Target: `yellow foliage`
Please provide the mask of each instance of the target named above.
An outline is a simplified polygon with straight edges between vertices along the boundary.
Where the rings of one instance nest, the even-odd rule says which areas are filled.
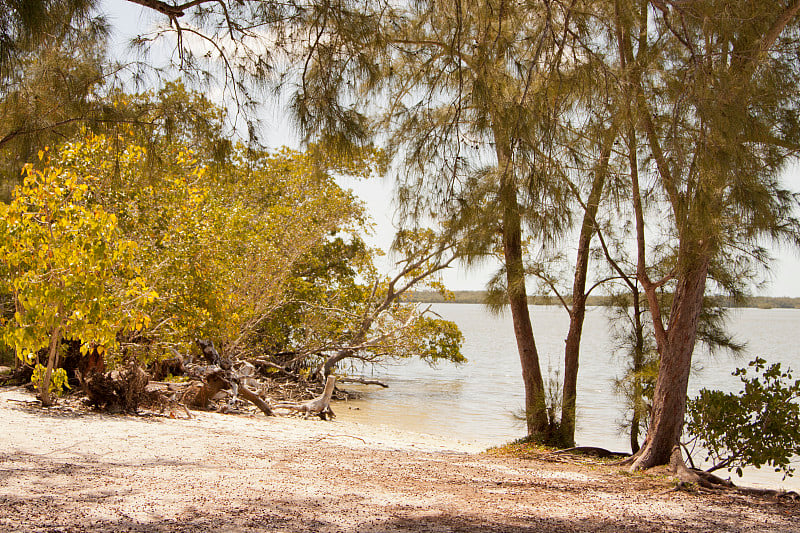
[[[41,169],[26,166],[23,184],[17,187],[9,204],[0,204],[0,253],[2,260],[0,271],[0,285],[13,295],[16,308],[13,319],[3,324],[2,337],[6,344],[14,348],[21,359],[29,359],[32,353],[49,346],[53,335],[115,347],[117,333],[133,326],[130,316],[143,316],[133,301],[124,301],[121,289],[130,272],[128,266],[133,260],[131,244],[121,237],[116,216],[95,205],[89,205],[85,199],[90,189],[80,173],[58,165],[47,164]],[[142,291],[149,290],[143,282],[132,294],[129,290],[124,296],[139,298]]]
[[[283,149],[273,154],[255,154],[240,145],[226,166],[208,166],[201,163],[191,149],[176,142],[160,146],[160,164],[152,166],[146,149],[136,141],[135,130],[123,131],[116,138],[89,135],[85,140],[61,147],[57,163],[70,174],[82,176],[87,189],[82,192],[100,211],[109,214],[102,223],[115,225],[124,237],[118,248],[131,256],[129,276],[121,288],[129,307],[146,311],[128,313],[132,334],[153,344],[152,354],[164,353],[162,346],[185,346],[195,337],[212,337],[227,345],[242,341],[262,322],[275,314],[285,303],[293,265],[334,230],[360,227],[364,212],[350,192],[342,190],[331,175],[320,166],[318,155]],[[344,166],[355,169],[359,163],[351,161]]]

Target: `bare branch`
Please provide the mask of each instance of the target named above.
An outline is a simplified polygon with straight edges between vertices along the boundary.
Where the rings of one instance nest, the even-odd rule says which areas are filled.
[[[206,3],[218,2],[215,0],[194,0],[183,4],[175,5],[159,0],[127,0],[128,2],[140,5],[147,8],[157,11],[171,18],[183,17],[187,9]]]

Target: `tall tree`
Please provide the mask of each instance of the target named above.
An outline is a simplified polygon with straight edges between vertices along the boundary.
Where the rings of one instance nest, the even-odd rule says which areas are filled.
[[[647,439],[631,463],[635,470],[669,462],[675,453],[683,422],[689,373],[708,279],[724,288],[732,278],[729,266],[766,262],[765,252],[759,245],[763,238],[798,240],[798,221],[792,217],[798,199],[782,188],[777,176],[796,151],[800,126],[796,106],[798,96],[797,23],[800,2],[699,1],[695,2],[621,2],[616,0],[614,26],[620,63],[625,72],[621,86],[629,106],[623,113],[629,118],[626,138],[628,153],[646,152],[646,165],[631,164],[632,197],[637,231],[638,278],[647,298],[660,360]],[[646,239],[643,178],[657,177],[656,186],[647,192],[663,197],[670,226],[672,272],[662,279],[652,279]],[[668,315],[663,311],[656,291],[669,282],[674,293]]]
[[[105,21],[90,16],[97,5],[97,0],[5,0],[0,15],[0,81],[6,82],[17,77],[18,73],[19,60],[32,52],[55,43],[78,27],[90,25],[97,29],[102,29]]]
[[[18,60],[19,76],[17,80],[6,83],[0,96],[0,182],[6,189],[4,196],[18,183],[23,165],[33,159],[38,150],[61,143],[76,133],[81,127],[92,126],[106,119],[113,119],[113,113],[108,113],[110,106],[102,94],[107,71],[100,43],[92,40],[90,36],[82,34],[82,46],[76,47],[78,39],[70,37],[57,45],[45,47]]]
[[[193,0],[182,2],[155,0],[126,0],[163,15],[164,19],[154,30],[141,32],[130,44],[146,56],[155,41],[173,43],[174,51],[169,58],[170,66],[181,72],[185,81],[205,86],[213,86],[221,92],[221,99],[235,111],[232,118],[246,121],[251,139],[258,139],[256,111],[271,89],[279,92],[291,109],[299,129],[307,140],[324,141],[344,150],[367,139],[367,124],[362,113],[348,105],[353,95],[349,76],[353,71],[363,75],[376,72],[371,57],[364,52],[375,47],[376,25],[381,13],[388,9],[386,0]],[[316,77],[313,70],[318,67],[324,69]]]
[[[525,389],[525,409],[529,435],[553,439],[557,422],[548,416],[541,366],[528,308],[526,282],[526,245],[530,238],[541,243],[551,243],[563,230],[567,222],[564,191],[557,176],[563,171],[554,156],[557,117],[569,103],[562,90],[570,85],[572,75],[559,71],[569,33],[571,6],[556,2],[541,6],[491,1],[460,3],[417,2],[402,12],[394,12],[385,27],[382,78],[375,91],[389,101],[378,127],[388,129],[396,162],[401,170],[401,207],[410,220],[446,220],[454,238],[470,243],[475,258],[497,253],[503,266],[497,282],[511,311]],[[562,92],[554,81],[559,73]]]

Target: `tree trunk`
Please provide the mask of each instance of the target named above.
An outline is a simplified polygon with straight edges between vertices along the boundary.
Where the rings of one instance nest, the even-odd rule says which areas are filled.
[[[49,348],[47,364],[45,374],[42,378],[40,384],[40,399],[43,407],[48,407],[53,405],[53,401],[50,392],[50,384],[53,371],[57,364],[58,350],[61,339],[61,325],[59,324],[52,333],[51,338],[51,343]]]
[[[633,386],[633,413],[631,421],[630,436],[631,454],[635,454],[640,450],[639,439],[641,419],[644,412],[644,393],[640,373],[644,365],[644,328],[642,322],[642,313],[638,286],[634,285],[632,289],[632,295],[633,303],[635,344],[633,354],[633,365],[632,367],[634,375]]]
[[[569,447],[575,446],[576,404],[580,348],[586,308],[586,284],[591,240],[595,231],[595,218],[604,179],[598,181],[596,178],[584,218],[579,239],[576,265],[574,276],[569,330],[565,340],[564,373],[561,420],[560,426],[562,446]]]
[[[562,395],[562,407],[560,428],[562,441],[561,445],[565,447],[575,447],[575,439],[577,386],[580,349],[586,306],[586,285],[591,243],[596,230],[596,217],[606,180],[612,145],[616,137],[618,129],[616,124],[609,129],[604,137],[598,166],[595,170],[594,177],[585,210],[578,242],[578,246],[572,293],[572,305],[570,311],[570,325],[565,342],[564,371],[564,379]]]
[[[322,381],[331,375],[337,364],[341,361],[349,357],[353,354],[353,350],[343,349],[332,356],[327,358],[321,366],[321,368],[317,368],[315,375]],[[364,341],[361,335],[355,341],[356,343]]]
[[[684,270],[679,278],[675,292],[666,335],[666,342],[658,347],[661,359],[659,372],[655,387],[650,424],[645,442],[632,466],[633,471],[660,465],[669,464],[673,449],[679,442],[685,414],[687,391],[693,351],[695,346],[698,321],[702,310],[709,260],[708,256],[696,258],[693,266]]]
[[[577,383],[579,365],[580,345],[585,316],[586,298],[584,292],[585,288],[581,288],[580,293],[573,291],[573,299],[570,314],[570,324],[565,343],[564,368],[564,378],[562,396],[562,407],[560,428],[561,436],[561,445],[565,447],[575,447]],[[577,269],[575,275],[575,285],[579,284],[579,276],[583,278],[582,282],[585,287],[586,269],[581,274]],[[579,248],[579,260],[581,251]]]
[[[640,427],[641,417],[639,411],[637,410],[637,406],[634,406],[633,414],[631,420],[631,424],[629,437],[629,441],[631,449],[631,454],[636,454],[640,449],[638,437],[640,431]],[[633,385],[636,387],[638,385]]]
[[[498,167],[502,172],[500,188],[500,194],[503,205],[503,244],[507,281],[507,291],[513,320],[515,336],[521,363],[523,381],[525,390],[525,415],[529,435],[541,435],[547,433],[549,422],[547,414],[543,380],[528,307],[521,234],[521,220],[517,198],[517,190],[509,170],[504,167],[510,163],[510,157],[498,148]]]

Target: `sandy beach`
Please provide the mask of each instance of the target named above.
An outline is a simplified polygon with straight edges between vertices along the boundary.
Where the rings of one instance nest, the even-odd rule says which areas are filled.
[[[418,531],[444,532],[681,531],[724,531],[781,532],[800,531],[800,504],[732,494],[712,495],[669,491],[671,484],[666,478],[624,474],[616,467],[579,465],[513,458],[482,452],[476,445],[360,424],[303,419],[193,412],[194,419],[176,411],[175,417],[108,415],[67,408],[41,409],[23,389],[1,389],[0,402],[0,532],[188,532],[192,531],[369,532]]]

